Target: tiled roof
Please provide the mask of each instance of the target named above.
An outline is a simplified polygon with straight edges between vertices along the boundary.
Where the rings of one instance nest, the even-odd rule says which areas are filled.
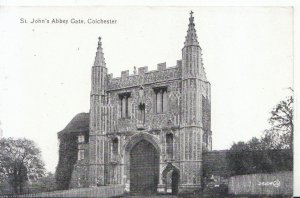
[[[65,133],[88,132],[89,130],[89,113],[79,113],[73,118],[63,130],[58,133],[58,135],[64,134]]]

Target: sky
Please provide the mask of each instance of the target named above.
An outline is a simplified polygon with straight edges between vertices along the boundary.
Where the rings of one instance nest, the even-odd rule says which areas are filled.
[[[249,140],[252,136],[260,137],[265,129],[269,127],[267,120],[273,107],[291,93],[287,88],[293,86],[293,11],[291,7],[79,7],[0,7],[0,119],[4,137],[24,137],[34,140],[41,149],[47,170],[54,172],[58,161],[58,145],[57,132],[61,131],[77,113],[89,111],[90,77],[99,35],[102,37],[104,54],[109,74],[113,73],[115,77],[120,76],[121,71],[129,69],[132,74],[134,67],[148,66],[153,71],[158,63],[166,62],[168,67],[176,65],[176,60],[181,59],[181,51],[188,26],[189,11],[193,10],[198,38],[202,51],[205,70],[211,84],[213,149],[228,149],[235,142]],[[108,19],[117,20],[117,24],[70,24],[71,18],[84,20],[93,19]],[[70,20],[68,24],[30,24],[31,18],[52,20],[53,18]],[[28,20],[28,24],[20,23],[22,18]]]

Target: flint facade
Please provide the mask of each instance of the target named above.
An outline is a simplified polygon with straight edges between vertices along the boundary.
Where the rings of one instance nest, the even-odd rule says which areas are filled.
[[[203,180],[202,175],[202,153],[212,149],[211,115],[211,87],[204,70],[202,58],[202,51],[197,39],[193,14],[190,15],[188,29],[182,51],[182,57],[174,67],[166,67],[166,63],[157,64],[157,70],[149,71],[147,67],[139,67],[132,75],[127,71],[121,71],[121,77],[114,78],[109,72],[109,67],[105,61],[101,38],[99,38],[95,61],[92,67],[89,117],[88,130],[78,131],[78,159],[72,174],[72,187],[81,187],[123,184],[126,191],[140,193],[170,192],[174,193],[199,189]]]

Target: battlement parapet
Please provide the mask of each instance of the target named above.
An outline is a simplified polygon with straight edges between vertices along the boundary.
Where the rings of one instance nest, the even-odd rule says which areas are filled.
[[[138,70],[138,75],[144,75],[147,71],[148,73],[148,66],[143,66],[145,67],[139,67]]]
[[[134,72],[134,74],[129,74],[129,70],[122,71],[121,73],[121,77],[115,77],[114,79],[112,74],[108,74],[108,90],[112,90],[126,88],[136,86],[144,85],[154,83],[158,83],[164,81],[180,79],[181,77],[181,60],[178,60],[176,66],[170,67],[166,67],[166,62],[157,64],[157,70],[153,70],[149,71],[147,66],[141,67],[138,68],[138,72]]]
[[[129,70],[124,70],[126,71],[122,71],[121,74],[121,78],[123,79],[128,77],[129,75]]]
[[[157,64],[157,70],[160,71],[166,69],[166,62],[162,63]]]

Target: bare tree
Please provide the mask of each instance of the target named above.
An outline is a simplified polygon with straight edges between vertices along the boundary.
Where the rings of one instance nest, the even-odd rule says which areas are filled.
[[[271,126],[271,128],[265,131],[264,137],[263,138],[263,142],[267,148],[272,149],[293,149],[293,137],[294,133],[293,114],[293,103],[294,101],[293,96],[289,96],[284,100],[279,102],[276,106],[271,112],[271,117],[269,118],[269,122]]]
[[[0,177],[2,180],[6,180],[17,194],[22,193],[25,182],[29,180],[35,180],[38,178],[43,176],[45,172],[44,164],[41,159],[40,150],[38,149],[33,141],[25,139],[26,138],[20,139],[4,138],[0,140]]]

